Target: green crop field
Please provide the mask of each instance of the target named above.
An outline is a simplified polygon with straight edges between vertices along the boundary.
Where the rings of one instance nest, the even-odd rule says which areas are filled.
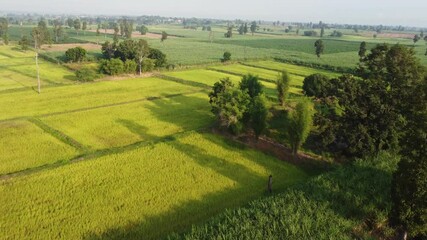
[[[0,80],[0,91],[5,90],[24,88],[33,88],[37,86],[36,74],[35,55],[33,51],[22,52],[15,47],[5,46],[0,46]],[[40,59],[39,58],[41,84],[44,86],[67,84],[72,83],[75,79],[74,73],[65,68]]]
[[[85,111],[81,111],[42,118],[45,123],[76,140],[89,148],[102,149],[129,145],[136,142],[153,140],[180,132],[199,129],[208,126],[213,120],[208,103],[207,93],[203,92],[170,98],[160,99],[152,101],[144,101],[125,105],[108,107]],[[187,112],[191,109],[191,113]]]
[[[76,155],[78,151],[64,143],[47,133],[37,126],[27,121],[11,121],[9,122],[0,122],[0,154],[1,158],[0,163],[0,175],[19,171],[63,160],[67,160]]]
[[[163,237],[170,231],[181,231],[188,230],[190,226],[220,212],[225,208],[236,207],[265,193],[265,182],[269,174],[275,175],[275,191],[281,192],[288,186],[306,179],[307,175],[296,167],[279,161],[271,157],[252,150],[232,145],[220,138],[212,135],[190,132],[174,140],[139,148],[123,153],[113,154],[96,159],[80,162],[18,178],[0,182],[0,223],[2,227],[0,239],[22,239],[31,234],[32,239],[63,239],[92,238],[99,236],[106,238],[137,238],[143,235],[145,240]]]

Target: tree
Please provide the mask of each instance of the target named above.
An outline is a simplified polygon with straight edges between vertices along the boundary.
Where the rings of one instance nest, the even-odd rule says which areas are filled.
[[[323,25],[321,28],[320,37],[323,38],[325,31]]]
[[[9,40],[8,39],[8,34],[9,24],[7,18],[0,17],[0,36],[5,44],[7,45]]]
[[[258,28],[256,20],[255,22],[254,20],[251,24],[250,29],[253,36],[254,34]]]
[[[114,29],[113,42],[115,42],[117,44],[119,40],[119,35],[118,37],[120,29],[119,28],[119,24],[115,23],[114,24]]]
[[[106,40],[107,36],[107,32],[108,24],[107,22],[103,22],[102,25],[102,26],[104,30],[104,37]]]
[[[28,50],[30,42],[29,41],[28,37],[25,35],[24,35],[19,42],[19,46],[20,45],[22,50],[24,51]]]
[[[85,21],[83,21],[82,25],[82,29],[84,33],[84,35],[85,35],[87,27],[87,22]]]
[[[101,50],[104,57],[104,58],[109,59],[113,58],[115,54],[116,49],[115,48],[116,46],[108,41],[107,41],[102,44]]]
[[[231,53],[227,51],[225,53],[224,51],[223,58],[222,57],[221,62],[226,62],[231,60]]]
[[[225,87],[223,92],[218,93],[216,97],[212,97],[211,100],[212,112],[214,112],[220,126],[229,129],[232,133],[236,134],[240,133],[243,128],[243,125],[241,121],[245,113],[247,112],[249,103],[250,103],[250,98],[247,92],[241,90],[233,87]]]
[[[69,28],[73,28],[74,26],[74,20],[72,18],[68,18],[67,20],[67,24]]]
[[[312,126],[313,118],[313,113],[311,103],[307,100],[299,102],[296,106],[295,110],[290,113],[289,124],[287,128],[288,135],[293,155],[295,156],[302,145],[306,140],[310,132]]]
[[[32,29],[32,35],[34,42],[34,47],[36,51],[35,58],[37,74],[38,91],[39,95],[41,93],[41,89],[40,72],[39,68],[38,59],[39,48],[45,43],[45,39],[43,35],[43,31],[40,26],[39,26]]]
[[[65,54],[66,57],[68,62],[81,62],[84,60],[85,60],[87,52],[86,50],[80,47],[74,47],[76,48],[71,48],[66,51]]]
[[[420,38],[422,39],[424,37],[424,33],[422,29],[420,33]]]
[[[267,129],[267,121],[269,110],[268,112],[268,107],[267,100],[263,94],[256,96],[253,101],[250,112],[251,116],[251,126],[255,134],[256,141],[257,139],[258,141],[260,135]]]
[[[136,74],[135,73],[137,69],[137,63],[133,60],[132,60],[129,59],[124,62],[124,73],[132,74]]]
[[[61,19],[55,19],[53,22],[53,30],[55,38],[55,42],[58,43],[59,41],[59,39],[62,35],[63,34],[62,23],[60,20]]]
[[[162,31],[161,40],[161,42],[165,41],[167,39],[168,35],[165,31]]]
[[[278,99],[281,106],[284,106],[287,98],[290,86],[290,79],[288,74],[287,71],[283,70],[279,75],[277,80],[276,85],[278,92]]]
[[[238,29],[239,34],[242,35],[244,34],[244,26],[242,23]]]
[[[212,104],[214,100],[214,99],[218,98],[219,94],[224,93],[226,89],[235,87],[234,86],[234,85],[229,78],[223,78],[225,79],[220,79],[220,81],[215,83],[213,87],[212,86],[212,90],[209,94],[209,103]],[[212,108],[212,113],[217,114],[219,110],[213,107]]]
[[[141,39],[137,42],[136,49],[136,56],[135,56],[138,62],[139,68],[139,75],[143,74],[142,73],[142,64],[145,57],[150,53],[150,48],[149,50],[148,44],[145,40]]]
[[[246,34],[248,33],[248,27],[247,23],[245,23],[243,29],[243,33]]]
[[[155,67],[157,67],[157,68],[165,66],[167,62],[166,55],[167,54],[165,54],[159,50],[158,49],[150,48],[148,58],[153,59],[155,62]]]
[[[359,53],[358,51],[359,58],[361,58],[365,57],[367,49],[366,48],[366,42],[364,41],[360,44]]]
[[[419,35],[415,35],[413,39],[414,44],[415,44],[420,40],[420,36]]]
[[[76,29],[76,33],[78,36],[78,30],[82,29],[81,28],[81,23],[79,19],[75,19],[74,22],[74,26],[73,24],[75,31]]]
[[[101,26],[102,25],[98,24],[96,32],[96,35],[99,36],[100,34],[100,30]]]
[[[121,22],[123,23],[124,30],[123,28],[124,34],[124,35],[127,39],[131,39],[132,38],[133,28],[133,21],[125,19]]]
[[[323,41],[319,39],[319,40],[316,41],[314,45],[315,47],[315,52],[318,57],[319,59],[320,57],[320,55],[323,54],[324,50],[324,46]]]
[[[40,20],[38,23],[38,24],[37,28],[40,34],[40,38],[38,42],[40,44],[39,47],[43,44],[50,44],[51,42],[51,36],[46,23],[44,20]]]
[[[302,88],[304,92],[305,95],[311,97],[321,98],[329,96],[328,90],[330,89],[330,81],[328,77],[324,75],[320,74],[312,74],[304,79]]]
[[[144,25],[140,25],[142,26],[139,26],[137,30],[142,34],[140,35],[146,35],[148,31],[148,28]]]
[[[138,45],[140,43],[132,40],[128,39],[123,41],[118,44],[116,49],[114,53],[114,57],[116,58],[120,58],[123,62],[129,59],[133,60],[137,58],[138,50],[139,52]],[[143,39],[142,41],[144,41],[146,45],[146,43]]]
[[[255,76],[251,74],[244,75],[239,85],[239,87],[242,91],[246,91],[249,95],[251,99],[253,99],[263,93],[263,86],[259,80],[258,76]]]
[[[155,60],[153,59],[145,58],[142,63],[142,72],[149,72],[153,70],[155,66]]]
[[[118,75],[123,73],[124,71],[124,62],[119,59],[113,59],[115,58],[108,60],[101,60],[100,63],[100,72],[105,74],[112,75]]]
[[[401,149],[400,154],[402,157],[397,170],[393,175],[392,188],[391,194],[393,203],[390,218],[392,225],[403,232],[405,236],[407,232],[409,239],[425,239],[427,236],[427,187],[427,103],[427,77],[424,77],[424,81],[418,82],[411,87],[413,92],[410,99],[407,99],[411,102],[406,116],[407,124],[406,130],[401,140]]]
[[[223,35],[227,38],[232,38],[233,32],[233,26],[229,26],[227,29],[227,32]]]

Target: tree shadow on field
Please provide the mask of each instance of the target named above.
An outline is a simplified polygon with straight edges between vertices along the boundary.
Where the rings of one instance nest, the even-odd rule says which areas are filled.
[[[208,134],[198,136],[200,140],[195,140],[179,138],[165,143],[186,156],[199,166],[210,170],[234,182],[234,184],[215,192],[207,193],[197,200],[191,199],[183,203],[175,203],[173,208],[164,213],[145,217],[140,221],[130,222],[124,226],[113,227],[101,233],[90,232],[81,237],[87,240],[112,239],[159,239],[167,237],[171,232],[180,234],[190,230],[192,225],[197,225],[205,223],[207,219],[222,212],[226,209],[241,206],[261,196],[267,196],[266,190],[267,180],[270,173],[277,176],[281,170],[253,153],[244,150],[248,147]],[[327,174],[321,178],[317,178],[304,185],[296,186],[307,198],[321,204],[325,204],[340,217],[354,219],[362,221],[367,216],[371,216],[375,209],[385,210],[389,208],[388,199],[391,173],[370,167],[354,166],[343,168]],[[189,103],[202,100],[193,96],[181,96],[176,98],[155,100],[154,105],[147,108],[161,121],[186,127],[185,121],[165,115],[165,109],[181,105],[191,107]],[[221,147],[220,151],[234,151],[240,156],[262,168],[267,169],[267,175],[260,174],[241,163],[215,155],[211,150],[216,147]],[[155,137],[147,134],[147,128],[125,119],[119,119],[119,123],[138,135],[151,138]],[[208,187],[204,185],[198,185],[197,180],[192,187],[196,189],[202,189]],[[201,115],[190,108],[186,111],[196,117]],[[286,190],[285,184],[281,189],[274,188],[274,193]],[[206,149],[201,145],[204,141],[210,144]],[[188,174],[189,178],[194,177],[193,173],[183,173],[183,175]],[[171,184],[175,183],[172,178]]]

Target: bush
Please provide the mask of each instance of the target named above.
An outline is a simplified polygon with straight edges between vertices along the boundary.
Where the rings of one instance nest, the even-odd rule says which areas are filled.
[[[100,72],[105,74],[112,75],[118,75],[124,73],[124,63],[119,59],[113,59],[109,60],[101,60],[100,63]]]
[[[149,72],[153,70],[155,66],[155,60],[151,59],[144,59],[142,62],[142,72]]]
[[[155,60],[155,67],[157,68],[162,67],[166,64],[167,60],[166,59],[166,55],[162,52],[160,50],[151,48],[149,52],[148,58]]]
[[[315,31],[304,31],[304,36],[314,36],[312,37],[318,36],[318,33]]]
[[[303,90],[306,96],[319,98],[324,97],[328,96],[327,90],[329,85],[330,87],[330,82],[329,78],[321,74],[312,74],[304,79],[303,86]]]
[[[86,50],[80,47],[76,47],[74,48],[68,49],[65,53],[66,58],[68,62],[80,62],[84,60],[85,60],[87,52],[86,51]]]
[[[224,51],[223,58],[221,60],[222,62],[226,62],[231,60],[231,53],[227,51],[225,53]]]
[[[124,71],[125,73],[134,74],[136,72],[137,68],[137,63],[135,61],[131,60],[130,61],[129,59],[124,62]]]
[[[76,78],[77,76],[78,81],[85,82],[89,82],[94,80],[95,78],[96,80],[97,75],[95,71],[87,67],[83,67],[75,72]]]

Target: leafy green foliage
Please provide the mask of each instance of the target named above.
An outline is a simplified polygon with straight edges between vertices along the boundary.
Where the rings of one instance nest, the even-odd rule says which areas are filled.
[[[324,75],[320,74],[314,74],[305,78],[303,84],[303,90],[306,96],[320,98],[324,97],[329,96],[328,91],[330,88],[330,82],[329,78]]]
[[[267,129],[267,120],[269,112],[268,106],[268,102],[264,95],[263,94],[256,96],[253,100],[253,104],[252,102],[250,111],[251,117],[251,122],[250,124],[255,134],[255,138],[258,139],[261,134]]]
[[[295,110],[290,113],[289,123],[287,131],[290,144],[292,149],[292,153],[295,155],[297,154],[299,149],[306,140],[311,130],[313,122],[313,115],[312,104],[308,100],[304,100],[297,103]]]
[[[324,46],[323,41],[319,39],[319,40],[316,41],[314,45],[315,49],[315,52],[318,58],[320,58],[320,55],[323,54],[324,50]]]
[[[88,67],[82,67],[81,69],[77,70],[76,70],[75,74],[78,80],[82,82],[86,82],[93,81],[97,76],[96,72],[92,69]]]
[[[167,32],[163,31],[162,30],[161,38],[161,42],[162,42],[166,40],[168,36]]]
[[[28,37],[25,35],[23,36],[22,37],[18,44],[20,45],[22,50],[25,51],[27,51],[29,47],[30,42],[29,41]]]
[[[243,91],[247,92],[249,95],[251,99],[253,99],[263,93],[263,86],[258,77],[251,74],[246,74],[248,75],[244,75],[239,85],[239,88]]]
[[[112,75],[119,75],[123,73],[124,73],[124,63],[119,59],[112,58],[114,59],[106,60],[101,60],[100,63],[100,72],[105,74]]]
[[[231,60],[231,53],[227,51],[225,53],[224,51],[223,58],[222,57],[221,62],[226,62]]]
[[[124,73],[135,74],[137,67],[137,63],[133,60],[132,60],[129,59],[124,62]]]
[[[153,70],[154,70],[155,66],[155,60],[147,58],[142,61],[142,72],[149,72]]]
[[[84,48],[80,47],[74,47],[76,48],[71,48],[66,51],[65,54],[66,57],[68,62],[81,62],[85,60],[86,58],[87,51]]]
[[[167,61],[166,54],[165,54],[161,51],[158,49],[150,48],[148,56],[148,58],[155,60],[155,67],[158,68],[163,67],[166,65]]]
[[[136,29],[138,31],[142,34],[140,35],[146,35],[147,31],[148,33],[148,28],[144,25],[140,25],[142,26],[137,26]]]
[[[279,73],[278,79],[276,83],[278,94],[278,99],[281,106],[284,106],[289,93],[290,85],[290,80],[289,75],[287,71],[284,70]]]
[[[360,58],[362,58],[366,56],[366,51],[367,51],[366,47],[366,43],[364,40],[360,45],[359,51],[358,54]]]

